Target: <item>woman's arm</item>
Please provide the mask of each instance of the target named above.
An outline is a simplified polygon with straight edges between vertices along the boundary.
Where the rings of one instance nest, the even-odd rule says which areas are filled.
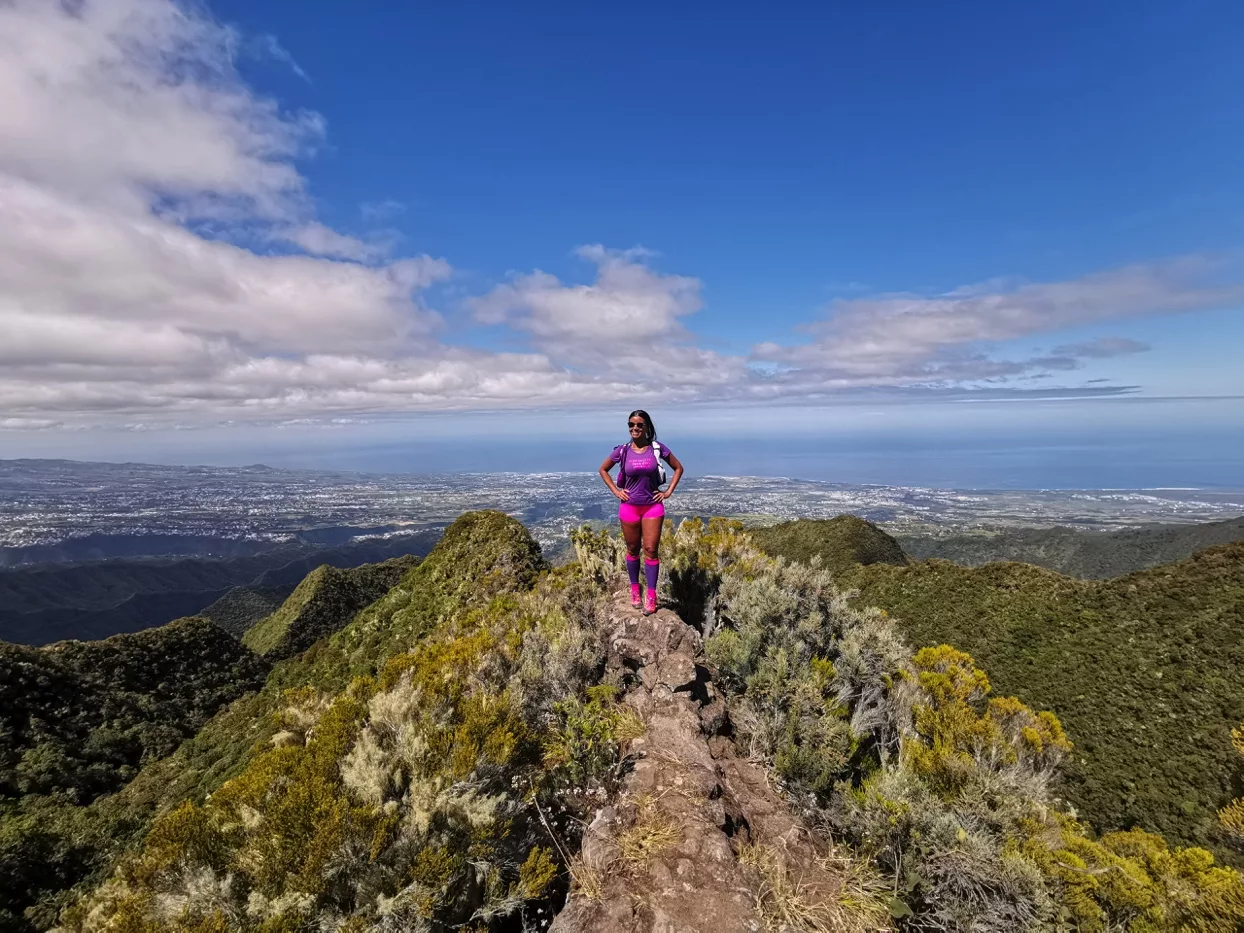
[[[627,501],[629,497],[626,491],[617,486],[610,472],[615,463],[611,456],[605,458],[598,470],[599,474],[613,495],[623,502]]]
[[[671,453],[667,458],[667,462],[674,467],[675,471],[671,480],[666,490],[655,493],[653,497],[655,501],[664,501],[672,495],[680,480],[684,472],[683,466],[676,456]]]

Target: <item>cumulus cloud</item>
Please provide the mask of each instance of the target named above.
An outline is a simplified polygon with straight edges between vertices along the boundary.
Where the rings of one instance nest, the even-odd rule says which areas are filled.
[[[698,307],[698,282],[647,270],[639,252],[581,251],[601,272],[596,287],[564,287],[536,273],[491,296],[490,312],[534,333],[540,348],[529,353],[495,353],[447,346],[436,339],[442,320],[419,299],[424,288],[451,275],[448,262],[425,256],[389,259],[390,242],[354,238],[317,220],[295,160],[313,154],[326,129],[314,113],[288,113],[248,89],[233,67],[235,50],[257,48],[293,66],[292,58],[265,36],[248,43],[193,8],[164,0],[83,0],[74,4],[11,0],[0,7],[0,252],[0,410],[8,428],[33,426],[56,416],[135,412],[266,418],[351,411],[575,403],[630,394],[645,384],[597,339],[599,322],[618,323],[632,359],[648,338],[668,337],[669,382],[703,383],[682,365],[705,356],[683,341],[676,319]],[[365,224],[395,217],[401,205],[380,200],[362,208]]]
[[[326,361],[363,360],[424,372],[426,356],[436,356],[439,318],[419,303],[418,292],[451,273],[447,262],[425,256],[385,260],[386,249],[329,228],[316,219],[294,159],[312,152],[324,133],[317,114],[284,112],[243,85],[232,64],[239,37],[191,9],[163,0],[84,0],[76,5],[17,0],[0,6],[0,231],[0,412],[49,411],[311,404],[314,387],[334,382],[347,367]],[[248,239],[294,246],[292,253],[258,252],[235,244]],[[285,372],[295,381],[260,380],[265,398],[253,397],[254,373]],[[265,39],[268,55],[281,48]]]
[[[282,114],[274,103],[251,94],[238,79],[232,65],[234,33],[172,3],[155,0],[86,0],[75,4],[22,0],[0,4],[0,116],[0,163],[6,172],[82,200],[145,212],[154,197],[176,198],[189,213],[212,214],[241,210],[264,217],[288,215],[304,198],[304,182],[290,159],[320,141],[324,122],[315,114]]]
[[[695,278],[658,273],[646,263],[653,255],[644,249],[612,250],[596,244],[576,249],[577,256],[596,265],[596,280],[590,285],[565,285],[553,276],[539,271],[515,279],[471,303],[477,320],[489,324],[506,324],[529,335],[535,348],[559,366],[589,380],[633,385],[637,391],[662,393],[678,398],[742,388],[747,377],[744,360],[700,348],[682,321],[702,308],[701,283]]]
[[[834,301],[827,319],[813,328],[815,339],[803,345],[760,344],[753,351],[755,358],[787,367],[786,381],[798,379],[827,386],[887,385],[917,382],[937,383],[1003,379],[1035,370],[1076,368],[1082,358],[1107,356],[1144,349],[1139,343],[1117,338],[1058,348],[1053,355],[1015,360],[995,359],[981,347],[1088,324],[1146,315],[1223,308],[1244,299],[1244,286],[1217,281],[1215,264],[1199,257],[1184,258],[1102,272],[1065,282],[1016,284],[994,281],[931,297],[905,294]]]
[[[195,7],[166,0],[0,0],[0,357],[0,430],[71,427],[94,419],[151,417],[173,426],[231,419],[341,418],[353,412],[597,404],[622,400],[798,399],[878,387],[906,393],[963,392],[990,384],[998,394],[1022,392],[1005,383],[1078,368],[1084,360],[1143,350],[1125,337],[1059,346],[1045,356],[1007,361],[992,351],[997,343],[1135,315],[1219,307],[1242,296],[1237,287],[1213,284],[1213,268],[1193,258],[1124,269],[1059,284],[988,283],[939,296],[889,295],[840,299],[802,345],[762,344],[751,355],[711,351],[692,327],[704,302],[699,279],[660,271],[652,253],[590,245],[577,249],[591,282],[566,282],[539,270],[517,276],[468,303],[474,322],[507,328],[527,345],[518,353],[449,346],[443,319],[429,305],[426,290],[454,273],[442,258],[395,255],[396,233],[375,229],[399,215],[403,205],[381,199],[359,206],[365,236],[329,227],[318,218],[297,161],[314,156],[327,131],[319,114],[287,111],[245,85],[233,65],[239,50],[263,54],[303,73],[274,38],[242,38]]]

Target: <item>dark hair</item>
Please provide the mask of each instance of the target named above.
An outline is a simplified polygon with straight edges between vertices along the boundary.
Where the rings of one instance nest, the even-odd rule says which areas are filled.
[[[657,435],[656,429],[651,417],[645,410],[634,410],[628,416],[628,421],[635,416],[639,416],[643,418],[646,424],[646,438],[649,443],[656,439]]]

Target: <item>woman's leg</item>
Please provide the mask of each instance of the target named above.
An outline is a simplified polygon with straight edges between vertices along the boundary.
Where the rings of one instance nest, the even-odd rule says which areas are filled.
[[[659,502],[642,520],[642,544],[645,558],[644,565],[647,588],[645,611],[653,613],[656,609],[656,595],[659,576],[659,546],[665,511]]]
[[[640,555],[642,535],[641,523],[639,520],[631,521],[621,520],[623,538],[626,546],[626,565],[631,588],[632,604],[638,607],[640,603],[639,574],[640,566]]]

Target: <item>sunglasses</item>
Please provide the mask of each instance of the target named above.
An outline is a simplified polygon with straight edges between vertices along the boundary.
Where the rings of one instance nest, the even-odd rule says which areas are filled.
[[[630,428],[646,428],[645,423],[641,421],[637,421],[633,422],[628,421],[627,425],[629,429]]]

